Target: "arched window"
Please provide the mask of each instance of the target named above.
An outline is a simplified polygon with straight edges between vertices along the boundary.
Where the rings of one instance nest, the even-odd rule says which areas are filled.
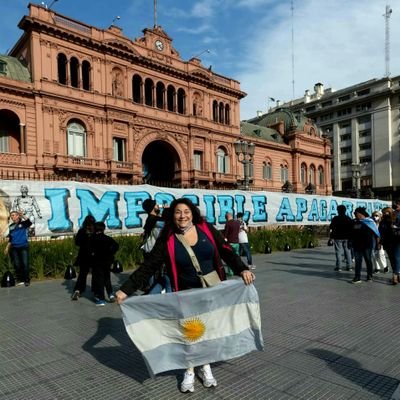
[[[162,82],[158,82],[156,86],[156,104],[157,108],[162,109],[164,109],[165,100],[164,99],[165,91],[165,87],[163,83]]]
[[[217,172],[220,173],[224,173],[222,174],[228,173],[229,169],[228,162],[228,157],[227,153],[223,148],[219,148],[217,151],[216,155],[217,157]]]
[[[77,58],[76,57],[72,57],[70,60],[70,82],[72,87],[78,88],[79,86],[79,62]]]
[[[185,99],[186,97],[185,92],[184,90],[180,88],[177,92],[177,112],[180,114],[185,114]]]
[[[268,161],[263,163],[263,179],[268,180],[272,180],[272,165],[270,161]]]
[[[215,99],[213,102],[213,120],[214,122],[218,122],[218,103]]]
[[[225,124],[230,125],[230,107],[227,103],[227,105],[225,105]]]
[[[90,76],[91,66],[89,62],[85,60],[82,64],[82,88],[85,90],[90,90]]]
[[[86,157],[86,131],[84,126],[78,121],[73,121],[68,124],[67,129],[67,144],[68,150],[67,148],[68,155],[75,156]]]
[[[148,106],[153,106],[153,89],[154,85],[152,80],[148,78],[145,81],[145,104]]]
[[[315,185],[316,179],[316,169],[314,165],[312,165],[310,166],[309,177],[309,183]]]
[[[221,101],[219,104],[219,121],[220,123],[224,123],[224,105]]]
[[[320,185],[324,185],[324,170],[322,166],[319,166],[318,171],[318,184]]]
[[[132,79],[132,88],[133,102],[141,104],[143,102],[142,95],[142,79],[140,75],[135,74]]]
[[[280,167],[280,176],[281,182],[285,183],[285,182],[289,180],[288,167],[287,165],[283,164],[281,164]]]
[[[303,163],[301,164],[300,175],[300,180],[302,184],[307,184],[307,167],[305,163]]]
[[[167,89],[167,110],[172,112],[176,111],[176,92],[174,86],[170,85],[169,85]]]
[[[66,85],[67,83],[67,58],[63,53],[59,53],[57,57],[58,75],[58,82],[61,84]]]

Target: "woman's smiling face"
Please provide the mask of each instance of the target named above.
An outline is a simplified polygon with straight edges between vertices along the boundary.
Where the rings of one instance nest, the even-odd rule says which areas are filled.
[[[186,227],[190,224],[192,223],[193,217],[191,209],[185,204],[183,203],[178,203],[174,210],[174,222],[177,227],[181,229],[185,228]]]

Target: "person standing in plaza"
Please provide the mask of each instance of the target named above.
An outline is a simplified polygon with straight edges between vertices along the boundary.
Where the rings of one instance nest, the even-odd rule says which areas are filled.
[[[246,285],[253,283],[255,276],[245,265],[240,258],[224,240],[222,236],[211,224],[207,223],[201,215],[199,210],[188,198],[181,198],[173,201],[170,206],[170,211],[167,215],[166,224],[149,257],[145,259],[141,267],[131,274],[128,279],[115,294],[119,305],[130,295],[147,284],[149,278],[164,262],[167,266],[167,271],[174,291],[179,291],[191,289],[199,289],[203,288],[201,276],[211,275],[218,275],[220,280],[226,279],[221,258],[234,270],[235,274],[241,277]],[[205,387],[217,386],[217,382],[212,373],[210,364],[200,366],[198,373]],[[180,388],[182,392],[193,392],[195,380],[194,368],[187,368]],[[200,275],[195,266],[196,261],[201,271]]]
[[[377,246],[376,250],[373,251],[373,255],[372,259],[373,265],[373,272],[376,274],[387,271],[387,263],[385,251],[380,242]],[[379,226],[381,222],[382,217],[382,213],[379,211],[374,211],[372,214],[372,218],[374,221],[379,231]]]
[[[119,247],[118,243],[111,237],[105,234],[105,226],[104,222],[95,222],[95,234],[93,238],[93,250],[94,254],[92,274],[92,288],[95,298],[95,304],[98,306],[103,306],[106,304],[105,299],[105,289],[106,291],[110,302],[115,302],[115,297],[113,293],[111,281],[111,266],[114,260],[114,256]]]
[[[8,242],[4,251],[5,255],[9,254],[16,273],[16,277],[20,284],[24,284],[26,286],[30,286],[29,254],[29,244],[28,240],[29,232],[32,223],[23,212],[11,211],[10,216],[12,222],[9,226]]]
[[[249,269],[252,270],[256,269],[256,266],[253,264],[251,251],[249,242],[248,237],[248,228],[247,224],[243,219],[243,213],[239,212],[238,214],[237,212],[237,220],[239,221],[240,225],[239,237],[237,238],[239,239],[240,253],[246,257]]]
[[[74,239],[75,241],[75,245],[79,247],[77,259],[74,263],[79,266],[79,272],[78,276],[71,299],[74,300],[78,300],[86,288],[87,275],[94,264],[93,239],[95,232],[95,218],[91,215],[87,215],[84,220]]]
[[[346,207],[343,205],[339,205],[337,208],[338,215],[333,218],[330,225],[330,238],[333,239],[336,259],[336,264],[335,271],[341,271],[341,267],[342,253],[343,252],[346,265],[346,270],[351,271],[352,260],[351,251],[349,245],[349,241],[351,234],[353,226],[353,222],[351,218],[346,215]]]
[[[238,255],[240,254],[239,249],[239,241],[240,223],[239,221],[234,219],[232,213],[228,212],[225,214],[226,222],[224,230],[224,236],[225,240],[229,243],[236,254]]]
[[[400,281],[400,228],[395,224],[396,220],[396,215],[394,209],[387,207],[382,210],[382,220],[379,226],[379,230],[381,235],[381,243],[388,256],[392,269],[392,274],[393,272],[391,283],[396,286]]]
[[[372,281],[373,268],[372,263],[372,253],[379,242],[380,234],[374,221],[372,220],[364,207],[359,207],[354,210],[355,218],[351,235],[351,243],[354,249],[355,265],[355,275],[352,281],[353,284],[361,283],[361,276],[362,260],[365,260],[367,271],[367,283]]]

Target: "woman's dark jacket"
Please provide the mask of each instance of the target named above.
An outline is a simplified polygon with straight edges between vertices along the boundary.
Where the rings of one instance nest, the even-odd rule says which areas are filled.
[[[172,286],[174,291],[179,291],[177,271],[174,254],[174,244],[177,239],[171,230],[166,235],[162,235],[157,241],[149,256],[137,270],[131,274],[127,281],[121,286],[120,290],[129,295],[133,294],[136,290],[144,288],[148,285],[149,278],[156,272],[164,262],[167,267],[167,273],[171,280]],[[225,273],[221,259],[233,270],[236,275],[240,275],[240,273],[248,268],[242,261],[240,257],[235,254],[231,247],[224,239],[220,233],[210,224],[206,222],[201,222],[195,226],[204,232],[215,248],[214,255],[215,255],[214,266],[222,281],[226,279]]]

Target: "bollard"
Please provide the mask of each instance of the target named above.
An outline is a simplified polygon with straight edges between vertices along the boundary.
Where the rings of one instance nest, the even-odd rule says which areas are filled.
[[[71,265],[67,266],[64,276],[65,281],[66,280],[70,280],[76,278],[76,272],[75,268]]]
[[[3,276],[1,282],[1,287],[11,287],[15,286],[15,279],[13,275],[10,271],[6,271]]]
[[[123,268],[121,263],[117,260],[116,261],[115,260],[113,264],[112,271],[114,273],[121,273],[123,272]]]
[[[284,251],[290,251],[291,249],[291,247],[287,242],[284,247]]]
[[[308,248],[314,248],[315,247],[313,242],[311,240],[308,244]]]
[[[327,243],[328,246],[333,246],[334,242],[332,238],[330,238]]]
[[[264,250],[265,255],[266,254],[271,254],[272,252],[272,250],[269,244],[269,242],[266,242]]]

